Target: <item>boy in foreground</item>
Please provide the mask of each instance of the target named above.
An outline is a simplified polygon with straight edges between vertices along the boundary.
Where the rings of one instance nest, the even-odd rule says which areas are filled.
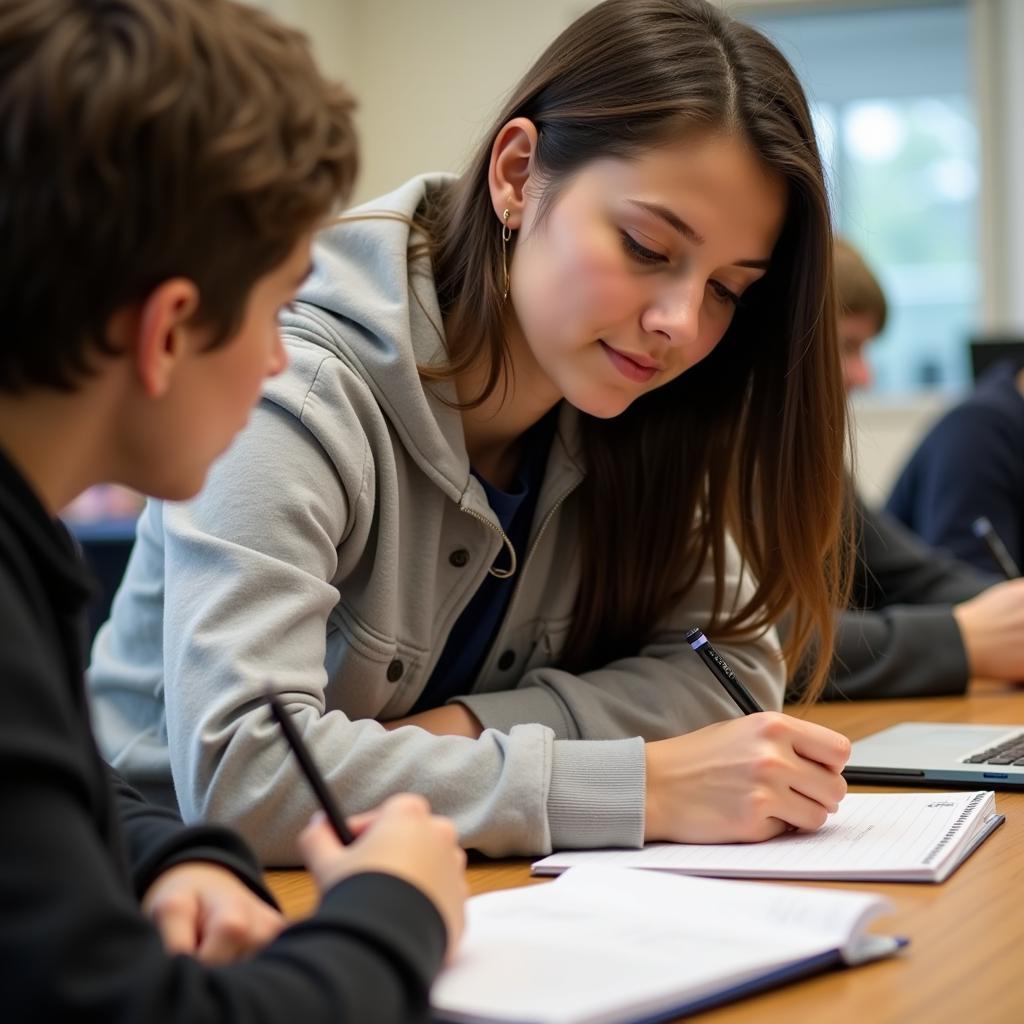
[[[232,0],[6,0],[0,10],[0,268],[0,821],[0,974],[5,1020],[234,1021],[407,1021],[425,1019],[429,984],[462,928],[464,857],[451,826],[414,797],[398,797],[351,825],[360,838],[346,851],[324,821],[313,821],[299,841],[323,899],[312,918],[286,930],[247,847],[226,829],[185,826],[171,812],[148,805],[101,762],[91,735],[83,686],[83,615],[90,585],[56,513],[86,488],[107,480],[172,500],[197,493],[211,464],[244,425],[264,379],[285,366],[276,317],[309,271],[311,232],[350,189],[356,162],[349,97],[317,75],[302,37]]]

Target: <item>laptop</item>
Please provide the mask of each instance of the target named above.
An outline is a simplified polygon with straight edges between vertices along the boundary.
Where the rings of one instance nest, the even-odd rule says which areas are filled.
[[[843,773],[849,783],[883,784],[905,786],[921,785],[966,786],[976,789],[1024,789],[1024,725],[986,725],[910,722],[890,727],[853,743],[851,756]]]

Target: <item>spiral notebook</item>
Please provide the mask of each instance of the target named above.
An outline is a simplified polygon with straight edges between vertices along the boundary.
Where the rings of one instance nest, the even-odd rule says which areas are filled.
[[[1006,819],[996,812],[993,792],[847,794],[837,811],[818,832],[790,832],[762,843],[702,845],[652,843],[640,849],[558,852],[533,864],[534,874],[557,874],[572,866],[589,865],[641,868],[690,874],[740,878],[942,882]]]
[[[435,1020],[463,1024],[644,1024],[690,1014],[835,967],[852,966],[894,953],[904,941],[866,931],[868,924],[889,905],[875,894],[693,878],[614,868],[574,868],[552,883],[479,895],[467,903],[467,930],[453,961],[436,981],[431,997]]]

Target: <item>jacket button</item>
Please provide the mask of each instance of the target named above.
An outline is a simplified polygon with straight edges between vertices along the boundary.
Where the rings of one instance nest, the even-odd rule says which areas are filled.
[[[506,650],[499,658],[497,664],[499,670],[506,671],[512,667],[515,661],[515,653],[511,650]]]
[[[449,561],[452,566],[460,568],[466,566],[469,561],[469,552],[463,548],[459,548],[452,551],[449,556]]]
[[[402,660],[395,658],[389,665],[387,669],[386,676],[387,680],[393,683],[398,681],[402,677],[404,670],[404,666]]]

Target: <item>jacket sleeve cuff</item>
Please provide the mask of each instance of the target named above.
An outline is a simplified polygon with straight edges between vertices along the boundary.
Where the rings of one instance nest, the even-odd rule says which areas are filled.
[[[509,734],[514,726],[522,724],[541,724],[553,730],[556,740],[577,739],[580,732],[565,712],[564,705],[549,692],[541,687],[532,686],[512,690],[479,694],[461,695],[448,703],[461,703],[470,710],[486,729],[492,729]]]
[[[255,859],[240,837],[226,829],[204,825],[191,827],[183,827],[173,841],[156,850],[139,865],[135,874],[136,893],[140,899],[155,879],[171,868],[181,864],[199,862],[215,864],[231,872],[258,897],[276,909],[278,904],[264,882],[262,873],[256,865]]]
[[[970,672],[965,645],[951,606],[938,606],[930,605],[922,608],[908,607],[903,610],[912,625],[920,646],[921,658],[928,666],[928,683],[927,694],[931,696],[957,696],[965,694],[970,677]]]
[[[552,848],[556,850],[577,848],[638,847],[643,846],[646,788],[644,742],[639,738],[610,741],[555,741],[552,746],[552,767],[547,807]]]

